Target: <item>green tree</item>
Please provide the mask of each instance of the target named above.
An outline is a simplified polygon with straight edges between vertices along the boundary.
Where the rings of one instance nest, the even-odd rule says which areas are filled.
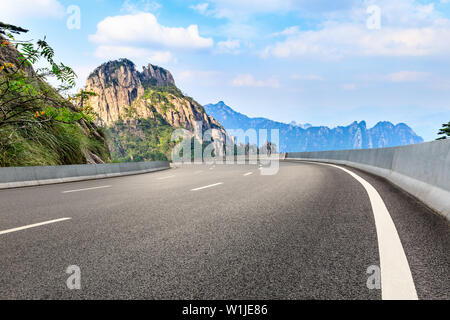
[[[450,137],[450,122],[447,123],[442,125],[444,126],[440,129],[438,135],[444,135],[436,140],[443,140],[448,138],[446,137]]]
[[[27,32],[25,29],[0,22],[0,166],[58,165],[71,164],[81,164],[90,161],[108,161],[110,156],[103,132],[92,122],[96,116],[89,104],[88,98],[95,93],[83,91],[74,94],[69,93],[75,86],[76,74],[71,68],[62,63],[56,61],[54,52],[45,39],[37,41],[23,41],[16,39],[15,35]],[[52,85],[47,82],[48,78],[53,78]],[[35,68],[39,61],[39,68]]]
[[[81,119],[92,120],[92,115],[84,113],[83,97],[91,93],[82,92],[72,96],[66,94],[69,90],[75,87],[76,74],[71,68],[62,63],[54,62],[54,50],[50,47],[45,38],[36,42],[16,40],[13,33],[17,34],[28,31],[20,27],[6,24],[0,22],[0,34],[6,35],[7,38],[1,37],[1,49],[4,53],[2,61],[0,61],[0,128],[13,125],[17,128],[42,124],[46,122],[55,121],[67,123],[73,123]],[[55,89],[45,82],[48,78],[55,78],[58,85]],[[33,66],[39,61],[44,62],[44,66],[34,71]],[[81,106],[73,102],[81,101]]]

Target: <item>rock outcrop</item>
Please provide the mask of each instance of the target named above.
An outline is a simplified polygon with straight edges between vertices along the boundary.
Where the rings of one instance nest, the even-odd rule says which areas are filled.
[[[221,125],[213,118],[207,115],[203,107],[192,99],[183,95],[180,90],[176,88],[174,78],[168,70],[149,64],[148,67],[144,67],[142,72],[137,71],[134,63],[127,59],[115,60],[102,65],[93,71],[86,81],[86,90],[98,94],[90,99],[90,104],[98,115],[98,123],[103,126],[111,125],[120,119],[153,118],[159,115],[174,128],[185,128],[192,131],[195,126],[195,122],[201,122],[204,130],[214,128],[226,134]]]
[[[229,138],[220,123],[206,113],[204,108],[191,98],[186,96],[175,86],[175,82],[170,72],[162,68],[150,64],[140,72],[136,70],[134,63],[126,59],[111,61],[102,65],[94,70],[87,80],[86,91],[94,92],[96,96],[91,97],[89,103],[98,117],[97,123],[105,128],[109,136],[109,143],[114,161],[143,161],[169,159],[175,142],[171,141],[171,135],[175,128],[182,128],[198,134],[211,130],[211,138],[215,143],[224,142],[225,139]]]

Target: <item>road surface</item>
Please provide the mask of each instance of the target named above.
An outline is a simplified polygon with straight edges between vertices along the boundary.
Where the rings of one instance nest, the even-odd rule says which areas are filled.
[[[348,172],[332,166],[302,162],[281,162],[278,175],[262,176],[259,165],[188,165],[161,172],[107,179],[0,191],[0,299],[382,299],[382,290],[367,287],[368,268],[380,266],[380,257],[391,252],[380,253],[380,237],[395,236],[376,223],[371,200],[364,186]],[[345,168],[373,186],[381,197],[395,226],[402,253],[406,258],[402,263],[412,277],[411,281],[419,299],[450,299],[450,227],[447,221],[410,196],[382,179],[355,169]],[[66,283],[71,274],[65,272],[70,265],[80,268],[81,290],[69,290]],[[384,259],[386,265],[397,262]]]

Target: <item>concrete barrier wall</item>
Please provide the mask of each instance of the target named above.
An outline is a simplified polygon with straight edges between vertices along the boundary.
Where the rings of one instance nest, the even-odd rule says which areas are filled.
[[[358,168],[385,178],[422,201],[436,211],[446,216],[450,221],[450,140],[441,140],[425,143],[391,148],[356,150],[290,153],[286,154],[286,159],[296,159],[341,164]]]
[[[0,189],[12,188],[28,186],[32,186],[68,182],[97,179],[144,173],[168,169],[170,168],[168,161],[156,161],[152,162],[120,163],[105,164],[83,165],[52,166],[32,167],[5,167],[0,168]]]

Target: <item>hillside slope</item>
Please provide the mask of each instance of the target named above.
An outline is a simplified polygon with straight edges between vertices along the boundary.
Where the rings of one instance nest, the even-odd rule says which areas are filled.
[[[71,124],[55,121],[36,123],[30,122],[29,126],[14,122],[14,118],[5,121],[6,117],[0,117],[0,166],[34,166],[103,163],[110,160],[110,156],[103,131],[94,124],[83,118]],[[18,71],[16,67],[0,69],[0,90],[3,98],[0,98],[0,104],[6,106],[12,101],[16,101],[20,98],[17,92],[7,90],[11,85],[11,79],[7,76],[14,73],[23,79],[27,79],[33,90],[50,92],[54,99],[59,101],[64,99],[46,82],[36,77],[36,73],[31,66],[26,65]],[[19,53],[12,44],[0,46],[0,65],[11,64],[15,66],[20,66]],[[35,106],[36,110],[44,110],[52,105],[43,104],[41,101],[37,101]],[[23,118],[28,117],[32,120],[33,114],[25,112],[17,116]],[[7,43],[7,40],[0,36],[2,42]]]
[[[334,128],[322,127],[315,127],[308,125],[300,125],[288,124],[274,121],[264,118],[250,118],[232,109],[223,102],[215,104],[211,104],[204,106],[206,111],[221,123],[227,130],[232,129],[278,129],[280,138],[280,152],[286,152],[317,151],[349,149],[379,148],[405,145],[423,142],[423,139],[417,135],[410,127],[402,123],[395,125],[389,122],[380,122],[372,128],[367,128],[366,121],[354,122],[348,126],[342,126]]]
[[[170,159],[170,152],[174,144],[171,140],[172,131],[177,128],[184,128],[193,132],[198,122],[201,126],[203,131],[213,129],[215,139],[220,140],[227,134],[220,123],[206,113],[203,107],[191,98],[186,96],[176,87],[174,79],[169,71],[150,64],[141,72],[137,71],[134,63],[126,59],[121,59],[102,64],[91,73],[86,82],[86,90],[94,92],[98,95],[90,99],[91,106],[98,115],[97,123],[106,128],[110,141],[110,147],[115,161],[133,161]]]

